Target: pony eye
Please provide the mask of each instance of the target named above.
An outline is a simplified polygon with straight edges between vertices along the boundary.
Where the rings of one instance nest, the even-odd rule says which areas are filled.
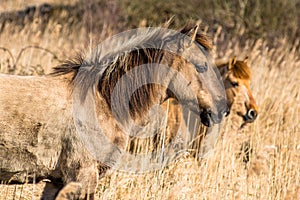
[[[208,68],[206,61],[205,63],[202,67],[202,65],[197,65],[196,63],[195,67],[197,72],[199,73],[203,73],[207,71],[207,66]]]
[[[234,87],[238,87],[239,85],[239,83],[237,82],[231,82],[232,86]]]

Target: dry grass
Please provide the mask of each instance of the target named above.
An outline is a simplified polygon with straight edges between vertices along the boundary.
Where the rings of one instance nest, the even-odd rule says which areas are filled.
[[[248,54],[253,73],[252,82],[253,93],[260,108],[259,117],[253,124],[250,124],[238,131],[236,127],[240,120],[236,118],[226,119],[222,131],[222,136],[219,141],[211,156],[198,162],[189,157],[182,157],[162,171],[140,174],[131,174],[113,171],[99,182],[97,195],[98,199],[279,199],[300,199],[300,91],[299,87],[300,79],[300,53],[297,47],[299,39],[292,46],[283,38],[277,40],[276,48],[271,48],[262,40],[247,40],[242,47],[236,37],[228,41],[225,32],[214,39],[216,44],[215,57],[228,57],[235,54],[242,58]],[[1,33],[0,46],[6,49],[0,49],[0,73],[6,73],[28,75],[33,74],[37,75],[47,73],[57,64],[59,59],[64,59],[74,54],[74,50],[79,50],[90,44],[94,36],[81,29],[74,32],[64,29],[62,25],[49,21],[45,31],[42,35],[36,27],[39,22],[37,18],[36,24],[29,24],[20,32],[14,34],[5,31]],[[38,184],[12,185],[0,185],[0,199],[32,199],[40,196],[44,183]],[[242,161],[243,157],[239,155],[241,144],[245,141],[249,142],[252,149],[249,163],[245,165]],[[21,49],[29,45],[36,45],[52,51],[58,58],[45,51],[32,48],[27,48],[20,57],[16,66],[9,54],[8,49],[16,58]],[[103,35],[111,35],[112,31]],[[6,1],[6,6],[11,6]]]
[[[42,22],[40,18],[35,18],[33,23],[29,23],[22,29],[18,32],[12,33],[14,29],[14,24],[6,23],[5,30],[1,33],[0,42],[0,52],[2,56],[0,58],[0,72],[4,73],[28,75],[45,74],[49,73],[52,67],[56,66],[60,61],[72,56],[76,52],[73,50],[81,51],[89,42],[91,36],[83,29],[78,29],[74,30],[66,29],[63,25],[51,20],[47,24],[42,33],[41,28]],[[41,47],[43,50],[34,47]],[[60,14],[64,16],[64,13]]]

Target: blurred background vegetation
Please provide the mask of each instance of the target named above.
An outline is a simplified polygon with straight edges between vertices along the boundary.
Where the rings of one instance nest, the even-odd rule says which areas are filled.
[[[228,34],[228,37],[239,37],[240,40],[261,38],[268,41],[271,46],[280,37],[286,37],[292,44],[300,34],[299,23],[300,25],[300,0],[213,0],[209,1],[203,0],[187,0],[183,1],[165,0],[112,0],[108,1],[104,0],[84,0],[72,1],[48,0],[46,4],[41,4],[42,1],[30,1],[34,3],[32,5],[28,0],[18,4],[18,0],[14,1],[1,0],[2,7],[0,17],[0,33],[3,32],[6,26],[11,23],[18,26],[19,30],[28,23],[34,23],[37,17],[43,22],[38,24],[41,31],[45,30],[45,24],[50,20],[62,25],[66,28],[75,31],[84,26],[88,31],[98,34],[105,28],[111,29],[118,32],[130,28],[141,26],[158,26],[174,15],[174,27],[178,28],[184,24],[189,20],[196,20],[201,19],[203,25],[208,27],[208,32],[213,35],[219,26],[222,26],[222,30]],[[19,31],[14,25],[12,32]],[[19,5],[24,5],[23,8],[19,6],[14,6],[12,2]]]

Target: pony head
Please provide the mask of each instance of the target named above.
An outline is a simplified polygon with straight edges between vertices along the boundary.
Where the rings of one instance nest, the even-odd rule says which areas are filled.
[[[223,78],[227,96],[228,102],[228,106],[231,108],[233,104],[239,105],[237,109],[236,113],[242,117],[245,123],[253,122],[256,118],[258,114],[258,107],[254,98],[250,87],[251,75],[251,71],[248,65],[248,57],[246,57],[242,60],[237,60],[236,56],[234,56],[226,63],[217,64]]]
[[[188,24],[181,29],[181,33],[191,38],[186,46],[185,50],[181,55],[193,64],[193,68],[185,68],[191,72],[189,73],[194,72],[195,77],[190,77],[190,80],[196,80],[190,84],[196,83],[201,90],[195,92],[200,105],[204,106],[208,103],[207,109],[202,110],[200,115],[202,123],[207,126],[210,126],[208,118],[214,118],[219,123],[223,116],[228,114],[229,110],[227,106],[226,93],[225,95],[222,79],[217,68],[211,58],[210,53],[212,47],[212,43],[210,39],[204,34],[199,30],[199,24],[194,25],[192,24]],[[205,95],[204,96],[203,91],[207,91],[212,96]],[[181,92],[185,92],[182,89]]]

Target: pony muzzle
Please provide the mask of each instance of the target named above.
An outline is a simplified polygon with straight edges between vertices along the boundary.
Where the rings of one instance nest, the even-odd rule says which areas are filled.
[[[222,121],[223,117],[226,117],[230,112],[230,110],[226,103],[225,104],[223,103],[218,106],[219,109],[218,110],[216,113],[209,109],[205,109],[201,112],[200,116],[202,124],[209,127],[213,126],[215,124],[220,124]]]
[[[205,111],[201,112],[200,116],[201,120],[201,123],[208,127],[214,126],[213,125],[221,122],[222,118],[218,117],[218,115],[213,113],[211,110],[203,110]]]

